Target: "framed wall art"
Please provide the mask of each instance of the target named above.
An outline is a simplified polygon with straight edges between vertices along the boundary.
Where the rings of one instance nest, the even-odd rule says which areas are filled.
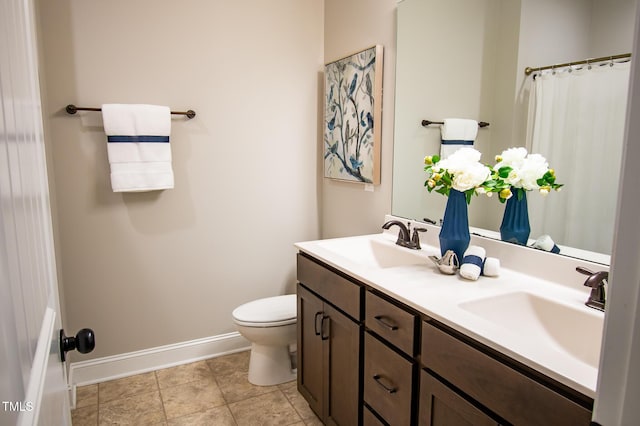
[[[380,184],[381,113],[383,48],[378,45],[325,65],[325,99],[323,149],[324,159],[324,176],[328,178],[361,183]]]

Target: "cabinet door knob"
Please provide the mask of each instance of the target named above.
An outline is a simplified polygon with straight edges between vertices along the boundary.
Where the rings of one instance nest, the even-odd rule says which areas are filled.
[[[61,361],[64,362],[66,358],[66,352],[77,349],[81,353],[85,354],[91,352],[95,347],[95,336],[94,331],[88,328],[84,328],[77,333],[75,337],[67,337],[65,334],[63,329],[60,330],[60,351]]]
[[[388,386],[384,384],[382,380],[382,376],[378,374],[377,374],[373,376],[373,379],[387,392],[391,394],[397,392],[397,388],[392,386]]]
[[[379,316],[374,316],[375,321],[376,320],[386,328],[390,330],[390,331],[394,331],[398,330],[398,326],[394,324],[392,324],[385,320],[386,317],[381,315],[377,315]]]

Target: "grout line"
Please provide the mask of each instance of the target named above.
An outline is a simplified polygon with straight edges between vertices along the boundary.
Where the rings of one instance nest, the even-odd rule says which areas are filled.
[[[231,409],[223,391],[218,381],[218,377],[219,375],[214,372],[209,362],[206,362],[208,368],[217,387],[224,402],[224,405],[222,405],[223,408],[224,406],[231,416],[232,419],[235,425],[238,426],[239,424],[232,410]]]
[[[225,406],[229,412],[235,424],[235,425],[239,425],[239,424],[234,414],[229,405],[230,404],[226,404]]]
[[[278,391],[283,395],[285,399],[296,414],[299,418],[294,422],[290,423],[290,425],[293,425],[297,423],[302,422],[304,425],[305,422],[302,416],[291,401],[287,396],[287,395],[282,389],[279,384],[278,386]]]
[[[157,376],[157,371],[159,370],[154,370],[153,372],[159,397],[160,399],[164,417],[165,422],[169,423],[168,422],[168,417],[167,415],[163,397],[162,392],[159,385],[159,380]]]
[[[287,394],[282,388],[282,384],[277,386],[279,387],[285,398],[289,403],[297,414],[302,422],[305,423],[304,420],[305,420],[302,415],[298,410],[291,400]],[[285,383],[288,384],[288,383],[289,382]]]
[[[96,422],[96,426],[99,426],[100,424],[100,385],[99,383],[95,386],[97,386],[97,398],[96,396],[97,403],[97,407]]]

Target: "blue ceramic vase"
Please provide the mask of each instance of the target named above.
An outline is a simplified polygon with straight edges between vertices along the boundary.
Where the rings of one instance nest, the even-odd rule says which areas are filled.
[[[461,261],[470,241],[470,237],[468,219],[468,211],[465,193],[451,189],[448,197],[443,222],[439,236],[441,252],[441,256],[445,254],[447,250],[453,250]]]
[[[501,240],[519,244],[526,245],[530,234],[530,227],[527,203],[526,191],[518,189],[511,198],[507,200],[503,218],[500,228]],[[519,197],[517,192],[521,192],[522,195]]]

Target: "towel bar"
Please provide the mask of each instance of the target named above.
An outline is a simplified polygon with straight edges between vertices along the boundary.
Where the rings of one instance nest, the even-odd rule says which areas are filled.
[[[444,124],[444,122],[433,121],[427,120],[422,120],[422,123],[421,121],[422,126],[426,127],[432,124]],[[478,124],[479,127],[482,128],[486,127],[490,125],[490,123],[481,121]]]
[[[83,107],[78,107],[72,104],[68,104],[65,109],[67,113],[72,115],[79,111],[101,111],[101,108]],[[171,111],[171,114],[178,115],[186,115],[188,119],[192,119],[196,116],[196,112],[192,110],[181,112],[183,111]]]

